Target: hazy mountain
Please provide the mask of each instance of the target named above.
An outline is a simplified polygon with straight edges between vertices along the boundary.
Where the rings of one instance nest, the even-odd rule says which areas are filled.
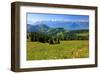
[[[53,22],[45,21],[47,22],[43,22],[48,26],[54,28],[59,28],[59,27],[63,28],[67,30],[74,30],[87,29],[89,28],[89,23],[87,22],[68,22],[56,21],[51,21]]]
[[[35,32],[48,33],[48,34],[53,33],[54,34],[59,32],[63,32],[63,33],[73,30],[87,30],[89,27],[89,23],[87,22],[69,22],[55,21],[50,21],[52,22],[48,21],[44,21],[40,22],[36,22],[32,24],[27,24],[27,31],[30,32]]]
[[[27,31],[30,32],[44,32],[48,31],[49,27],[47,25],[43,24],[39,25],[35,25],[27,24]]]

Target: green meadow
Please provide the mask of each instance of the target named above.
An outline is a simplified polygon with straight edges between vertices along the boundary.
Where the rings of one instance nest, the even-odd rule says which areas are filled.
[[[58,59],[64,59],[79,58],[88,58],[89,56],[89,45],[88,40],[67,40],[69,41],[65,40],[64,41],[60,41],[60,44],[52,44],[39,42],[35,42],[27,41],[27,60],[43,60]]]

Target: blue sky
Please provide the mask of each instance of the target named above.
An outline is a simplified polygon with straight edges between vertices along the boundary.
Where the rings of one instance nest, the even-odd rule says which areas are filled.
[[[89,16],[87,15],[74,15],[60,14],[51,14],[37,13],[27,13],[27,24],[35,25],[33,24],[37,22],[48,21],[55,21],[53,20],[60,21],[66,21],[69,22],[67,21],[74,22],[74,21],[81,22],[88,22],[89,20]]]

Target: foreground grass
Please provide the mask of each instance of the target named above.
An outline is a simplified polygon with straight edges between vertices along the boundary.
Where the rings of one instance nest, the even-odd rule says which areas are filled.
[[[89,53],[88,48],[89,50],[88,45],[88,40],[82,40],[84,41],[78,40],[75,40],[71,41],[61,41],[60,44],[50,44],[46,43],[34,42],[27,42],[27,60],[39,60],[54,59],[60,59],[75,58],[85,58],[89,57]]]

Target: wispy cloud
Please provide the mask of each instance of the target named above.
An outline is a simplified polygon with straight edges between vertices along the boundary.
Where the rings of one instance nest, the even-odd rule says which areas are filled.
[[[34,13],[32,14],[28,14],[27,17],[27,23],[30,24],[34,24],[36,22],[47,22],[45,21],[52,22],[56,22],[54,21],[59,22],[89,22],[89,16],[85,15],[74,15],[60,14],[46,14],[38,13]]]

